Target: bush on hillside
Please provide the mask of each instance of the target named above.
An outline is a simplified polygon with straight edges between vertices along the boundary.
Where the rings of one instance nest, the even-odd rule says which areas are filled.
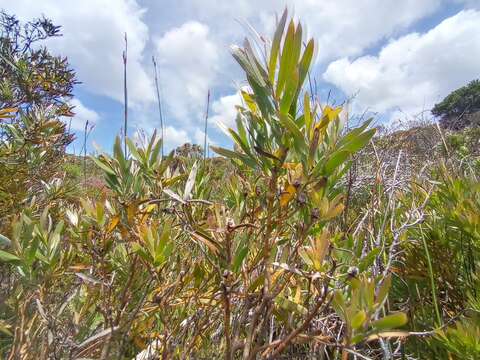
[[[480,112],[480,80],[472,80],[469,84],[458,89],[452,92],[439,103],[434,106],[431,113],[435,116],[440,117],[440,124],[445,128],[455,130],[462,129],[474,123],[476,124],[480,124],[479,112]]]

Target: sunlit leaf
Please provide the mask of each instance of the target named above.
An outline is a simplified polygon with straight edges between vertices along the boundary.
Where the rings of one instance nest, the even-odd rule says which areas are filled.
[[[365,311],[363,310],[361,310],[354,315],[351,320],[351,326],[353,329],[357,329],[363,326],[364,323],[367,317],[367,315]]]
[[[288,13],[286,7],[281,18],[277,25],[272,42],[272,45],[270,53],[269,66],[269,79],[271,84],[274,84],[275,73],[277,62],[280,46],[281,41],[285,26],[287,18]]]
[[[232,269],[234,272],[238,272],[244,260],[248,253],[248,247],[247,247],[240,248],[235,257],[232,265]]]
[[[197,162],[195,162],[192,167],[190,171],[190,173],[185,186],[183,198],[185,200],[189,200],[191,197],[192,191],[195,183],[198,167],[198,166]]]
[[[15,262],[20,261],[20,258],[15,255],[5,251],[1,250],[0,251],[0,261],[3,262]]]
[[[281,207],[285,207],[292,199],[295,195],[296,191],[296,188],[290,184],[287,184],[286,188],[285,189],[280,195],[280,205]]]
[[[407,323],[408,319],[405,313],[399,312],[400,313],[391,314],[384,317],[371,323],[371,327],[377,331],[391,329],[405,325]]]

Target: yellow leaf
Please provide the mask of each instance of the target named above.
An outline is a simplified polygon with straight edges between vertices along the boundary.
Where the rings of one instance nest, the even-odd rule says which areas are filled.
[[[258,109],[256,102],[255,102],[250,94],[242,90],[241,93],[242,96],[245,103],[248,107],[253,113],[257,113]]]
[[[329,118],[328,119],[329,123],[330,122],[337,118],[340,113],[342,110],[341,106],[334,109],[331,107],[327,105],[324,109],[323,112],[323,117]]]
[[[218,254],[219,250],[219,245],[215,243],[215,242],[213,239],[209,239],[198,233],[192,232],[190,234],[195,240],[200,241],[200,242],[205,244],[213,253]]]
[[[156,204],[150,204],[146,206],[145,211],[147,213],[149,213],[153,211],[157,206]]]
[[[290,184],[287,184],[285,191],[280,195],[280,205],[281,207],[285,207],[290,201],[294,196],[296,192],[296,188]]]
[[[0,110],[0,119],[5,118],[12,118],[16,115],[13,114],[15,113],[19,110],[16,108],[5,108]]]
[[[16,112],[18,111],[18,108],[5,108],[0,110],[0,114],[2,114]]]
[[[315,260],[321,265],[323,262],[328,250],[330,244],[329,239],[330,235],[328,231],[326,230],[324,231],[323,231],[321,235],[316,238],[314,246],[315,252]]]
[[[330,243],[329,239],[331,234],[326,230],[321,233],[321,235],[316,238],[311,240],[311,246],[304,247],[302,250],[303,256],[306,263],[311,265],[317,271],[321,271],[323,262],[328,251]],[[309,258],[305,259],[305,256]]]
[[[345,207],[343,204],[339,204],[334,207],[330,208],[328,211],[325,215],[325,219],[328,220],[333,218],[341,214],[343,211]]]
[[[294,170],[298,164],[299,163],[284,163],[282,166],[283,168],[291,170]]]
[[[139,348],[141,349],[146,347],[147,345],[147,344],[141,337],[137,336],[136,335],[133,339],[134,344]]]
[[[273,287],[277,282],[280,276],[281,275],[286,271],[280,267],[279,269],[275,270],[271,276],[271,283]]]
[[[328,207],[328,209],[324,214],[325,219],[329,220],[337,216],[342,213],[344,209],[344,205],[342,204],[343,198],[342,194],[340,194],[334,198],[330,203]]]
[[[292,183],[300,182],[303,177],[303,167],[302,163],[298,163],[295,168],[292,175]]]
[[[109,232],[113,231],[118,224],[119,222],[119,215],[115,216],[110,220],[107,230]]]
[[[322,197],[316,205],[318,206],[320,213],[320,214],[322,217],[329,211],[330,205],[330,204],[327,198],[326,197]]]
[[[301,290],[300,286],[297,286],[296,291],[296,293],[294,298],[294,302],[298,304],[300,304],[301,300]]]
[[[127,217],[129,222],[132,222],[136,214],[137,206],[136,202],[129,204],[127,208]]]
[[[70,270],[78,272],[79,271],[85,270],[90,268],[90,265],[82,264],[76,264],[78,265],[73,265],[69,266],[69,268]]]
[[[327,105],[324,109],[322,117],[320,122],[315,125],[314,129],[316,129],[321,130],[326,128],[330,122],[337,118],[342,109],[341,107],[338,107],[334,109]]]

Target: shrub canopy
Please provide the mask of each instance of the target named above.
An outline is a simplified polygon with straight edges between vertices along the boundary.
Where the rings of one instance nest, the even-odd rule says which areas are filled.
[[[463,128],[469,124],[470,115],[480,111],[480,80],[477,79],[472,81],[467,85],[460,88],[452,92],[439,103],[434,106],[432,113],[434,116],[441,117],[441,124],[447,128]]]

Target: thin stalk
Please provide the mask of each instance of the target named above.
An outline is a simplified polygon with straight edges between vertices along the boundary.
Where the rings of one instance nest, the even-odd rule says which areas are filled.
[[[88,125],[89,121],[87,120],[85,124],[84,135],[84,145],[83,143],[84,151],[83,167],[84,183],[84,190],[86,187],[86,179],[87,177],[86,172],[86,168],[87,144],[87,140],[88,132],[87,134],[88,129]]]
[[[222,285],[224,305],[224,327],[226,347],[225,352],[225,360],[232,360],[232,350],[231,327],[231,320],[230,297],[230,279],[231,255],[231,236],[232,236],[230,228],[228,228],[225,241],[226,240],[225,244],[226,246],[227,268],[223,275],[223,280]]]
[[[154,68],[155,83],[156,87],[156,92],[159,111],[159,115],[161,132],[161,142],[162,140],[161,149],[161,155],[163,159],[164,153],[164,131],[163,116],[159,86],[157,67],[156,61],[154,56],[152,56],[152,60]]]
[[[207,97],[207,101],[205,117],[204,139],[204,163],[205,165],[207,154],[207,136],[208,120],[209,112],[210,94],[210,90],[208,90]]]
[[[441,326],[442,324],[442,320],[439,309],[436,293],[436,288],[435,284],[432,264],[430,255],[425,237],[422,226],[423,225],[419,224],[421,235],[425,253],[427,260],[427,262],[429,277],[431,285],[432,298],[433,300],[435,312],[437,319],[437,326]]]
[[[124,76],[124,149],[125,157],[127,154],[127,135],[128,115],[128,103],[127,82],[127,54],[128,46],[127,37],[127,33],[125,33],[125,49],[123,53]]]

